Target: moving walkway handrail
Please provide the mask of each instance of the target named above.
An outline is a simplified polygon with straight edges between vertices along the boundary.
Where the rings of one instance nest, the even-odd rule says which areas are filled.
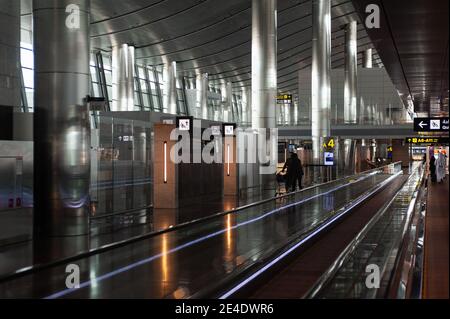
[[[398,298],[409,298],[411,291],[410,287],[412,271],[414,270],[414,265],[406,261],[408,254],[414,261],[417,253],[417,242],[419,233],[417,230],[417,225],[420,220],[419,214],[425,209],[426,205],[422,200],[423,192],[421,192],[426,184],[426,171],[423,166],[418,168],[423,170],[421,176],[413,193],[410,205],[411,213],[402,230],[402,237],[398,252],[396,255],[393,271],[389,274],[389,281],[385,292],[383,292],[383,297]],[[413,241],[410,237],[413,225],[416,226],[416,231],[413,235]],[[402,282],[406,289],[402,291],[401,286]],[[405,283],[402,278],[407,278]],[[420,279],[420,285],[422,282],[421,277]],[[408,252],[409,248],[412,250]]]
[[[245,291],[245,287],[252,282],[256,278],[264,273],[270,268],[291,255],[296,251],[327,230],[344,217],[356,207],[378,192],[395,179],[402,171],[399,171],[386,180],[347,203],[341,207],[331,216],[326,217],[301,234],[293,234],[288,241],[279,245],[273,252],[254,263],[247,265],[238,271],[234,271],[230,278],[225,277],[221,281],[198,292],[189,298],[210,298],[211,295],[216,296],[221,299],[234,298],[241,293],[241,289]]]
[[[342,266],[348,259],[361,242],[366,236],[372,228],[380,219],[391,206],[396,198],[402,191],[402,187],[401,186],[390,201],[383,205],[358,234],[346,247],[327,270],[312,286],[302,298],[313,298],[331,281]],[[416,195],[422,185],[423,175],[422,175],[420,180],[413,193]],[[406,221],[403,233],[402,244],[405,237],[406,230],[410,228],[410,222]],[[414,194],[410,205],[414,205],[417,198]],[[408,180],[414,177],[414,173],[403,184],[403,185],[407,184]],[[396,265],[398,265],[400,261],[396,260]],[[388,286],[392,285],[391,281]],[[420,170],[420,167],[415,168]],[[410,215],[414,217],[414,214]]]
[[[197,219],[196,219],[164,229],[136,236],[123,240],[85,251],[72,256],[67,257],[46,263],[34,265],[20,269],[8,274],[0,276],[0,283],[21,277],[42,270],[61,265],[73,262],[73,261],[85,258],[134,243],[139,241],[157,236],[165,233],[174,231],[211,220],[213,219],[231,214],[275,200],[316,188],[332,183],[334,183],[345,180],[350,180],[360,175],[365,175],[377,171],[381,171],[395,165],[401,164],[401,160],[390,164],[334,180],[319,184],[313,185],[303,189],[273,197],[226,211],[221,212]]]

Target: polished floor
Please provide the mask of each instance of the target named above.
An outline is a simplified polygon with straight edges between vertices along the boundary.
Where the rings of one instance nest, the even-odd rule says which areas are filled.
[[[38,264],[43,264],[82,253],[100,247],[145,234],[162,230],[195,219],[201,218],[236,207],[242,203],[246,204],[248,200],[239,200],[231,195],[218,199],[200,203],[178,209],[148,209],[91,220],[91,231],[89,236],[63,237],[37,241],[31,241],[32,209],[17,210],[3,213],[10,215],[16,215],[8,220],[2,219],[5,228],[9,225],[17,225],[20,221],[31,225],[21,231],[19,241],[17,236],[13,238],[20,242],[7,245],[0,245],[0,276],[10,273],[23,268]]]
[[[32,241],[32,208],[26,208],[0,212],[0,259],[4,262],[0,263],[0,277],[20,269],[39,264],[43,264],[75,255],[110,244],[119,242],[137,236],[159,231],[194,220],[204,218],[217,213],[234,209],[255,202],[273,197],[275,193],[275,184],[272,190],[258,194],[245,194],[239,198],[235,196],[227,196],[202,202],[176,209],[149,208],[131,212],[92,219],[89,236],[63,237],[37,241]],[[307,180],[303,183],[309,184]]]
[[[332,182],[320,188],[312,188],[288,197],[271,201],[233,214],[229,214],[190,226],[147,237],[141,240],[78,260],[71,262],[79,266],[81,277],[81,285],[79,289],[66,289],[66,265],[60,265],[39,271],[29,275],[0,283],[0,297],[5,298],[139,298],[180,298],[206,296],[215,288],[232,279],[243,270],[253,265],[282,247],[292,239],[314,228],[317,224],[333,215],[337,210],[370,189],[375,187],[390,176],[389,174],[369,174],[344,182]]]
[[[425,228],[425,250],[423,294],[423,298],[431,299],[438,298],[449,299],[449,199],[449,177],[448,174],[442,183],[433,183],[429,180]]]

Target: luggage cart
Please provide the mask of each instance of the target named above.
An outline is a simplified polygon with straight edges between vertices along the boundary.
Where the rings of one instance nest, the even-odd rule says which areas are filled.
[[[286,181],[286,174],[281,172],[278,172],[276,175],[277,188],[276,191],[275,196],[278,196],[283,194],[287,192]]]

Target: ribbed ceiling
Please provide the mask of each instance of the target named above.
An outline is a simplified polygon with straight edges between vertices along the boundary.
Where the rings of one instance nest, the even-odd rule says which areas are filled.
[[[232,82],[235,89],[251,85],[251,0],[126,0],[122,1],[100,0],[91,0],[91,29],[92,49],[111,51],[112,46],[124,43],[133,44],[136,48],[136,57],[139,63],[156,66],[173,61],[178,62],[177,71],[187,76],[194,76],[199,73],[208,73],[210,81],[218,83]],[[298,85],[298,70],[311,66],[312,21],[311,16],[312,0],[278,0],[278,87],[280,92],[296,93]],[[350,0],[333,0],[332,5],[332,68],[342,67],[344,63],[344,45],[345,37],[343,26],[353,19],[360,20]],[[358,41],[359,63],[362,63],[362,53],[365,49],[373,47],[363,25],[358,25]],[[22,15],[30,14],[31,0],[22,0]],[[381,66],[381,62],[376,51],[374,51],[374,64]]]
[[[133,44],[136,48],[136,57],[140,63],[159,65],[173,61],[177,61],[177,70],[187,76],[193,76],[198,73],[208,73],[212,82],[232,81],[234,88],[251,85],[251,0],[134,0],[120,1],[92,0],[92,47],[109,51],[113,45],[124,43]],[[278,0],[278,81],[279,91],[296,93],[298,84],[298,69],[310,67],[311,53],[312,25],[311,16],[312,2],[297,0]],[[351,1],[335,0],[332,4],[332,67],[342,67],[344,62],[344,31],[341,27],[353,19],[359,20]],[[372,47],[364,27],[359,24],[358,31],[358,50],[360,54],[359,62],[361,63],[363,50]],[[375,51],[374,64],[382,64]]]

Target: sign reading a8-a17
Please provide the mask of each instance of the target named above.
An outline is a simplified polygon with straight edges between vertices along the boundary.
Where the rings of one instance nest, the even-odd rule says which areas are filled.
[[[423,132],[448,132],[449,130],[449,118],[447,117],[445,118],[414,118],[414,131]]]

